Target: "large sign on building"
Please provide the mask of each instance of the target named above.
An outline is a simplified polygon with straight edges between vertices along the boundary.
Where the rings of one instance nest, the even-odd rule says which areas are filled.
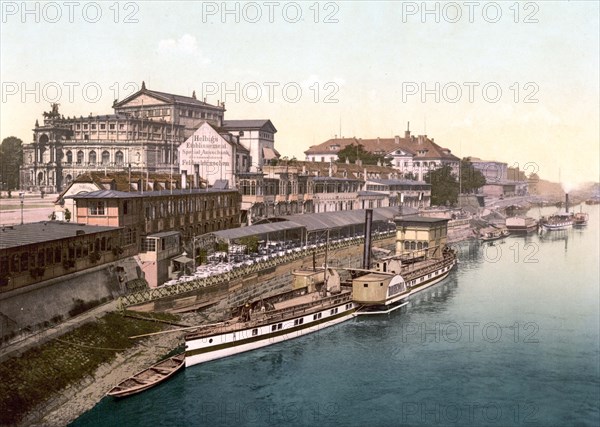
[[[179,155],[179,163],[180,171],[186,171],[190,179],[197,174],[203,179],[207,181],[209,185],[213,185],[216,180],[228,180],[230,184],[234,183],[235,159],[236,159],[235,146],[222,137],[211,125],[205,122],[182,144],[178,147]]]

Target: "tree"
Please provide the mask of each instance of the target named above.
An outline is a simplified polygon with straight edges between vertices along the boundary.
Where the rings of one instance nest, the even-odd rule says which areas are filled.
[[[461,187],[462,193],[475,193],[477,189],[486,184],[486,180],[483,174],[478,170],[474,168],[472,164],[467,158],[461,160]]]
[[[0,145],[0,184],[3,190],[18,189],[20,185],[19,174],[19,168],[23,162],[22,140],[13,136],[4,139]]]
[[[444,165],[441,167],[429,172],[424,177],[424,181],[432,185],[431,194],[431,203],[438,206],[451,204],[455,204],[458,199],[459,185],[455,177],[452,173],[452,168],[448,165]]]
[[[365,150],[362,144],[357,145],[351,144],[341,150],[337,153],[339,161],[344,162],[348,159],[350,163],[355,163],[357,159],[360,159],[363,165],[375,165],[380,163],[385,166],[391,166],[391,162],[382,155],[378,155]]]
[[[66,222],[70,222],[71,217],[71,213],[69,209],[67,207],[64,212],[64,219]]]

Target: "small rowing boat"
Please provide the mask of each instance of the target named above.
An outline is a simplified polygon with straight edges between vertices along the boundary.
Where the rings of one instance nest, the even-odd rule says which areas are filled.
[[[129,396],[146,390],[164,381],[169,378],[185,366],[185,354],[182,353],[161,361],[142,371],[123,381],[111,389],[107,394],[108,396],[119,397]]]

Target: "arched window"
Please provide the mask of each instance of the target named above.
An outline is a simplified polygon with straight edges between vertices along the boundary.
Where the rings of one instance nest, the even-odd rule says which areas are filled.
[[[104,165],[108,165],[110,161],[110,156],[109,152],[105,150],[105,151],[102,152],[102,164]]]
[[[95,151],[91,151],[89,154],[89,163],[92,164],[96,164],[97,158],[96,152]]]
[[[422,242],[418,242],[417,245],[417,249],[421,250],[422,248],[423,250],[423,244]]]
[[[405,241],[404,245],[404,249],[406,250],[410,250],[410,243],[409,241]]]
[[[115,154],[115,162],[117,165],[121,165],[124,163],[124,159],[123,152],[121,151],[117,151]]]
[[[73,159],[73,155],[71,151],[69,151],[71,150],[67,151],[66,156],[66,162],[70,164],[71,162],[72,164]]]
[[[84,160],[84,154],[81,150],[77,152],[77,164],[82,164]]]
[[[416,242],[412,241],[411,244],[411,250],[415,250],[416,248]]]

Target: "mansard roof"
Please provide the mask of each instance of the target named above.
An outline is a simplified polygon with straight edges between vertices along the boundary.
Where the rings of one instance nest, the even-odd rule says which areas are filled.
[[[265,130],[273,133],[277,133],[277,130],[269,119],[251,119],[247,120],[223,120],[223,128],[230,130]]]
[[[312,146],[304,152],[307,155],[322,154],[334,154],[350,145],[362,145],[365,150],[374,153],[382,153],[389,154],[399,149],[419,159],[427,160],[440,159],[458,161],[458,157],[454,156],[449,149],[440,146],[425,135],[424,136],[405,138],[398,137],[392,138],[378,138],[364,139],[352,137],[353,138],[336,138],[330,139],[320,144]]]

